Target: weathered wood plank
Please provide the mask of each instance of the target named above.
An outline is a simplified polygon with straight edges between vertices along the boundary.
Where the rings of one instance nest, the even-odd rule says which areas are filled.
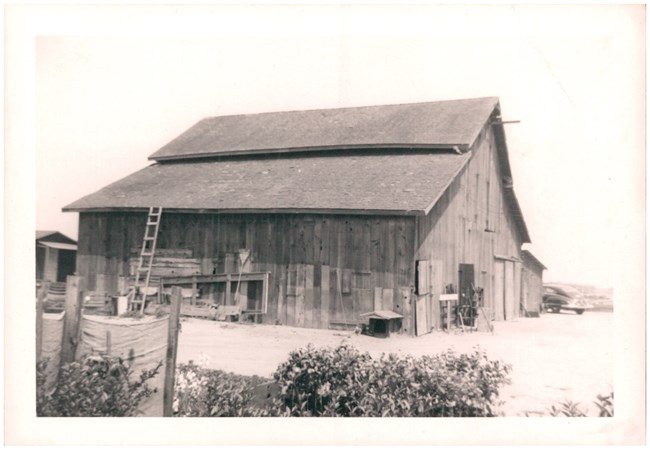
[[[327,265],[323,265],[321,268],[321,297],[320,320],[320,328],[328,328],[329,324],[330,316],[330,304],[331,300],[330,291],[330,267]]]
[[[358,315],[363,313],[372,312],[374,309],[374,289],[358,289],[360,302],[359,303]]]
[[[322,302],[321,295],[322,268],[321,264],[314,265],[313,276],[313,300],[312,323],[313,328],[321,328],[321,306]]]
[[[328,323],[328,329],[330,323],[341,320],[341,307],[340,309],[341,301],[341,295],[339,287],[339,273],[337,268],[330,268],[330,289],[329,293],[330,297],[329,318]]]
[[[305,265],[304,306],[304,321],[303,326],[307,328],[312,328],[314,325],[313,317],[314,315],[314,265]]]
[[[296,326],[301,327],[305,327],[305,288],[306,268],[304,264],[298,264],[297,267],[296,292],[295,314],[296,318]]]
[[[394,304],[393,303],[394,292],[393,289],[384,288],[382,292],[382,308],[380,309],[386,310],[393,311]]]
[[[287,308],[285,296],[286,291],[287,279],[287,275],[286,266],[282,265],[277,265],[279,273],[277,277],[277,287],[278,291],[277,304],[277,319],[281,324],[286,325],[287,323]],[[269,299],[270,303],[273,300]]]
[[[414,318],[412,300],[412,294],[410,289],[406,287],[402,287],[399,291],[399,295],[401,299],[402,310],[401,314],[405,315],[404,316],[403,323],[403,329],[404,333],[409,334],[413,334],[414,322]]]
[[[352,271],[349,269],[344,269],[342,270],[341,293],[343,294],[347,294],[351,293],[352,287]]]
[[[374,310],[381,310],[383,309],[382,298],[383,292],[383,288],[379,287],[375,287],[374,290],[374,302],[373,306]]]
[[[286,310],[286,324],[289,326],[296,326],[296,290],[297,271],[295,265],[289,265],[289,269],[287,279]]]

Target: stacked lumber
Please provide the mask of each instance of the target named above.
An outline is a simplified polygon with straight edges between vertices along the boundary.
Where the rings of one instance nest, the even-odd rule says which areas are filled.
[[[183,258],[160,256],[156,255],[153,259],[151,271],[152,278],[153,277],[188,276],[201,274],[201,267],[198,259],[190,258]],[[129,259],[130,273],[134,274],[138,266],[138,257],[133,257]]]

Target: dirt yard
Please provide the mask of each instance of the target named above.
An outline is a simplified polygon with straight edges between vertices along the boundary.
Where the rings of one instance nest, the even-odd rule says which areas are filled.
[[[257,375],[270,377],[278,365],[286,359],[290,351],[311,343],[317,346],[336,346],[344,340],[375,357],[385,353],[411,354],[415,356],[439,353],[451,347],[458,352],[470,352],[477,344],[493,359],[499,359],[512,365],[512,383],[501,390],[502,410],[506,416],[537,416],[545,414],[550,406],[567,399],[578,403],[595,416],[596,410],[592,403],[598,394],[608,394],[613,389],[612,328],[614,315],[610,312],[588,312],[580,316],[573,313],[546,314],[539,318],[520,318],[511,322],[496,322],[494,332],[452,333],[436,332],[420,337],[393,336],[384,340],[345,331],[302,329],[284,326],[237,324],[189,318],[183,319],[179,343],[178,362],[194,361],[208,367],[246,375]]]

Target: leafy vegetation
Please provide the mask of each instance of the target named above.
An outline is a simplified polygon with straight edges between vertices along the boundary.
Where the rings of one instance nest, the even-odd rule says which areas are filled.
[[[549,414],[554,417],[558,417],[562,416],[567,417],[588,417],[588,413],[581,409],[579,404],[568,400],[563,402],[558,405],[554,405],[549,409]],[[594,402],[599,411],[599,417],[614,417],[614,395],[612,391],[610,394],[605,396],[601,395],[597,395],[597,401]]]
[[[292,416],[441,417],[488,417],[497,415],[498,388],[509,381],[507,377],[510,367],[498,361],[489,361],[485,354],[477,349],[471,355],[457,354],[452,351],[433,356],[414,357],[410,356],[383,355],[380,359],[372,359],[368,353],[360,353],[350,345],[342,345],[334,349],[316,349],[311,346],[291,353],[288,361],[279,367],[274,377],[281,387],[281,404],[284,408],[283,414]]]
[[[175,381],[173,410],[175,416],[192,417],[245,417],[262,415],[262,411],[252,405],[254,387],[269,380],[254,376],[249,377],[216,370],[207,369],[193,363],[177,365]]]
[[[390,355],[375,359],[349,345],[342,345],[335,348],[317,349],[311,346],[292,352],[287,361],[280,365],[273,376],[280,392],[277,396],[261,404],[254,399],[253,387],[268,380],[257,377],[246,377],[205,369],[193,364],[178,366],[174,410],[177,416],[266,416],[397,417],[474,417],[493,416],[497,414],[498,387],[508,382],[509,366],[497,361],[490,361],[483,352],[476,350],[470,355],[459,355],[451,351],[438,355],[419,358]]]
[[[37,364],[37,416],[65,417],[134,416],[142,412],[138,408],[141,402],[157,391],[149,387],[146,382],[156,376],[162,365],[161,361],[154,369],[142,371],[135,382],[131,381],[131,369],[120,357],[90,356],[75,362],[63,364],[59,372],[58,380],[53,392],[47,392],[45,384],[46,377],[47,359]]]

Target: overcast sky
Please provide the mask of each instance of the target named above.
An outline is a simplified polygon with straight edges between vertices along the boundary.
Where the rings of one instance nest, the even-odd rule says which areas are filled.
[[[636,213],[644,222],[645,116],[645,12],[642,6],[481,6],[459,7],[427,6],[332,6],[198,7],[94,7],[67,13],[52,10],[46,15],[51,28],[36,38],[34,58],[36,137],[36,229],[56,229],[76,239],[78,214],[61,212],[62,207],[149,164],[148,156],[204,117],[229,114],[429,101],[498,95],[504,119],[522,121],[505,127],[515,188],[533,242],[528,247],[548,268],[544,279],[611,286],[615,270],[623,263],[615,250],[619,239],[635,232]]]

